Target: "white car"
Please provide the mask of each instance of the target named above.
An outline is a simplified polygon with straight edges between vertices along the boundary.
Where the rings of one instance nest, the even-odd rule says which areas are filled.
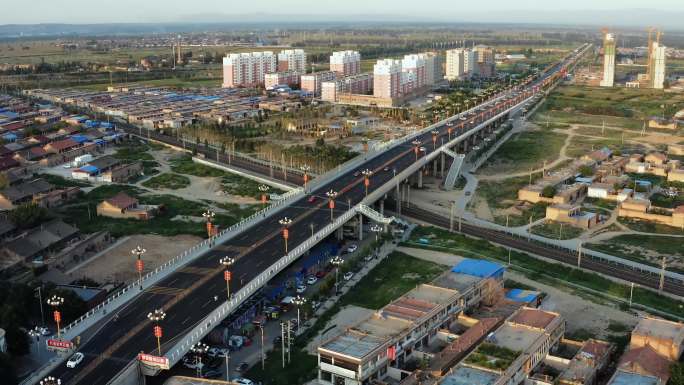
[[[300,294],[305,292],[307,290],[307,286],[303,285],[298,285],[296,289],[296,293]]]
[[[84,357],[83,353],[79,352],[78,352],[71,356],[65,365],[69,368],[74,368],[78,365],[83,361]]]
[[[313,285],[319,280],[314,276],[309,276],[306,282],[309,285]]]
[[[351,253],[355,252],[358,248],[359,247],[355,244],[351,244],[353,245],[348,246],[347,251],[349,253]]]
[[[237,379],[233,379],[233,381],[235,384],[244,385],[254,385],[254,382],[248,379],[244,378],[235,378]]]
[[[220,355],[221,353],[221,349],[217,347],[213,347],[208,350],[207,355],[210,357],[216,357]]]
[[[353,277],[354,273],[350,271],[346,273],[345,273],[343,277],[345,281],[348,281]]]

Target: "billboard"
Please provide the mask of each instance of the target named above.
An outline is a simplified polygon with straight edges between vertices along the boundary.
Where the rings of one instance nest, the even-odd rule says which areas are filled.
[[[153,366],[162,369],[168,370],[170,367],[169,358],[161,356],[163,357],[148,354],[140,353],[138,356],[139,361],[144,364],[149,366]]]
[[[73,348],[73,344],[71,341],[62,339],[48,339],[46,342],[47,346],[47,349],[51,351],[67,351],[72,349]]]

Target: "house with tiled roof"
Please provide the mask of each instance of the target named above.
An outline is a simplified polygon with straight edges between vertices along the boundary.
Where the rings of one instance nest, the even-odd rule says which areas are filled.
[[[158,206],[150,205],[140,205],[138,199],[134,198],[122,191],[110,198],[106,199],[97,205],[97,215],[114,218],[146,220],[152,218]]]

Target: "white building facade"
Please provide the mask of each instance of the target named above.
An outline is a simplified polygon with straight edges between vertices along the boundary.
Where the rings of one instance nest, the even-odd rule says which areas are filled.
[[[265,74],[275,72],[277,68],[276,56],[273,52],[267,51],[262,52],[242,53],[230,54],[223,58],[223,88],[242,87],[256,87],[264,84]]]

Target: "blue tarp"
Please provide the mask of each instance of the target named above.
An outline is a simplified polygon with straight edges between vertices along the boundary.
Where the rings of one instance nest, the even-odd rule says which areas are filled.
[[[78,143],[84,143],[88,141],[89,140],[86,136],[82,135],[73,135],[70,138]]]
[[[540,293],[528,291],[520,289],[515,288],[510,290],[506,294],[506,298],[516,302],[530,303],[536,300]]]
[[[98,172],[100,170],[95,166],[91,165],[87,165],[79,168],[81,170],[90,174],[94,174]]]
[[[2,137],[5,141],[12,142],[16,141],[18,138],[17,134],[9,133],[8,134],[4,134]]]
[[[498,277],[504,276],[503,275],[505,268],[496,263],[484,260],[470,259],[465,259],[451,269],[451,271],[455,273],[465,274],[483,278]]]
[[[102,145],[106,143],[105,140],[101,139],[96,139],[94,142],[98,145]]]

